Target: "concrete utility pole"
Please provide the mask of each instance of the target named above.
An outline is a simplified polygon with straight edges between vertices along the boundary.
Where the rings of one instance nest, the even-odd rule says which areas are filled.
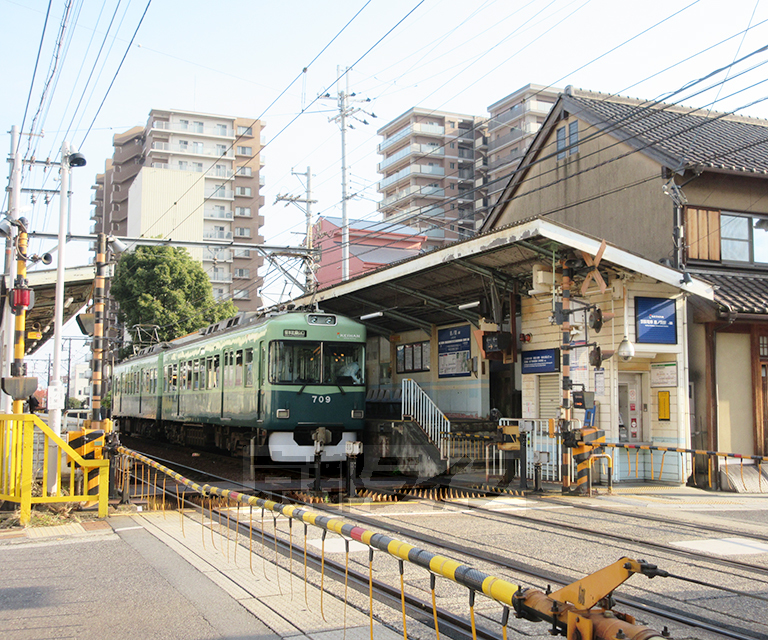
[[[292,170],[292,175],[305,178],[305,184],[306,194],[304,198],[279,194],[276,196],[275,203],[282,201],[289,203],[293,203],[305,213],[306,219],[306,248],[311,251],[313,248],[313,237],[311,215],[311,205],[318,201],[311,198],[311,170],[308,166],[305,173],[298,173]],[[306,287],[305,292],[309,292],[313,291],[315,287],[314,268],[315,259],[314,254],[310,253],[305,260],[305,275]],[[303,203],[305,207],[300,207],[298,203]]]
[[[9,170],[9,187],[10,191],[9,202],[9,219],[13,222],[19,218],[19,213],[21,190],[21,171],[22,165],[19,150],[19,132],[15,124],[11,130],[11,140]],[[0,359],[2,366],[2,376],[8,376],[14,348],[14,317],[8,304],[2,311],[3,317],[3,326],[2,355]],[[15,225],[10,224],[6,236],[6,244],[4,270],[7,280],[12,286],[15,280],[17,266],[13,254]],[[2,405],[3,412],[7,414],[12,412],[12,397],[3,394]]]
[[[350,106],[350,102],[370,102],[370,98],[350,100],[357,94],[349,92],[349,67],[342,72],[341,67],[337,66],[337,92],[336,99],[339,112],[336,116],[329,118],[329,122],[336,122],[340,125],[342,149],[341,153],[342,199],[342,282],[349,278],[349,225],[347,209],[348,193],[346,155],[346,130],[353,127],[347,123],[349,119],[354,119],[363,124],[369,123],[356,117],[356,113],[364,113],[374,118],[378,116],[359,108]],[[341,89],[341,79],[345,75],[345,89]],[[329,94],[325,94],[323,98],[334,98]]]

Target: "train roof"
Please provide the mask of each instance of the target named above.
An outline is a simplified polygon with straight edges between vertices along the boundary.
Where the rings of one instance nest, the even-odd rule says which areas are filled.
[[[270,320],[288,318],[293,315],[312,313],[327,313],[313,307],[302,307],[298,308],[291,308],[271,309],[254,312],[241,312],[234,316],[218,321],[200,329],[196,332],[185,335],[170,341],[162,342],[143,348],[133,355],[121,361],[127,362],[166,351],[194,344],[199,341],[214,335],[221,335],[250,326],[258,326]],[[338,315],[330,312],[329,315]]]

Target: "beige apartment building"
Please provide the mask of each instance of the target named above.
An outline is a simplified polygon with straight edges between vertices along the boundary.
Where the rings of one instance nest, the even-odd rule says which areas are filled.
[[[378,190],[384,197],[378,206],[385,222],[408,225],[428,237],[426,250],[437,248],[449,242],[468,237],[474,233],[475,219],[473,190],[475,173],[475,140],[484,119],[476,116],[413,107],[377,131],[384,139],[377,147],[382,159],[377,168],[382,177]]]
[[[518,167],[520,161],[563,89],[533,84],[528,84],[494,103],[488,107],[489,116],[485,126],[484,135],[476,137],[475,150],[478,158],[476,162],[475,191],[475,211],[477,219],[483,220],[490,208],[497,202],[513,171]]]
[[[146,127],[136,127],[113,137],[114,155],[106,161],[105,173],[97,175],[94,187],[92,218],[95,222],[91,231],[130,237],[159,237],[177,240],[207,240],[254,244],[263,243],[260,188],[263,184],[262,130],[264,123],[254,119],[205,114],[186,111],[152,109]],[[211,280],[215,297],[221,300],[232,299],[240,310],[256,310],[261,304],[259,293],[261,282],[257,273],[264,259],[249,249],[191,249],[190,253],[200,261]]]

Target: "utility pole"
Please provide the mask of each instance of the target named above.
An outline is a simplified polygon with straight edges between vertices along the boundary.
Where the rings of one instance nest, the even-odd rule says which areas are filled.
[[[10,190],[9,205],[9,218],[11,222],[6,235],[6,243],[4,272],[11,284],[15,282],[17,266],[14,256],[14,236],[16,229],[12,223],[19,219],[19,213],[21,190],[21,173],[22,165],[19,150],[20,145],[18,128],[14,125],[11,130],[11,140],[9,170],[9,186]],[[14,324],[14,317],[8,304],[0,313],[4,314],[3,327],[2,356],[0,360],[2,364],[2,375],[7,377],[14,350],[14,332],[12,328]],[[12,412],[12,397],[3,394],[2,404],[4,413],[8,414]]]
[[[67,375],[67,379],[66,394],[65,399],[64,408],[67,409],[69,404],[69,400],[71,393],[70,383],[71,377],[71,357],[72,339],[71,337],[67,339],[68,341],[68,352]]]
[[[370,124],[363,119],[358,118],[355,114],[364,113],[374,118],[378,116],[359,108],[350,106],[350,102],[370,102],[370,98],[364,99],[354,99],[356,94],[349,91],[349,67],[342,73],[341,66],[337,66],[337,93],[335,97],[339,112],[336,116],[329,118],[329,122],[335,122],[339,125],[341,132],[341,144],[342,212],[342,281],[346,281],[349,277],[349,225],[347,209],[348,193],[346,155],[346,129],[355,127],[347,123],[349,119],[354,119],[363,124]],[[345,89],[341,88],[341,76],[345,76]],[[328,99],[335,98],[327,93],[323,97]]]
[[[318,201],[311,198],[311,170],[308,166],[305,173],[298,173],[292,170],[292,175],[304,178],[306,194],[304,198],[279,194],[276,196],[275,203],[282,201],[295,204],[305,213],[306,221],[306,239],[305,244],[307,249],[311,251],[313,248],[313,237],[311,215],[311,205]],[[305,261],[305,272],[306,292],[312,292],[315,288],[314,267],[315,260],[313,254],[309,254]],[[300,207],[298,203],[303,203],[305,207]]]

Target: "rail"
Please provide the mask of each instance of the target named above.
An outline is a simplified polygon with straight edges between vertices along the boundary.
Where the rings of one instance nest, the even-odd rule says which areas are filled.
[[[402,382],[402,404],[401,415],[402,419],[416,421],[430,439],[440,450],[442,459],[447,458],[444,449],[444,441],[451,431],[450,421],[445,415],[415,381],[406,377]]]
[[[109,461],[84,458],[37,416],[33,414],[2,414],[0,420],[0,499],[19,504],[21,525],[27,525],[31,518],[32,504],[98,502],[98,517],[107,517],[109,482]],[[98,493],[88,494],[88,482],[83,482],[82,493],[78,493],[75,473],[70,473],[68,483],[62,483],[62,454],[65,454],[88,474],[90,470],[98,470]],[[36,467],[34,457],[36,444],[43,449],[42,465]],[[50,459],[52,453],[56,457],[55,461]],[[41,481],[38,489],[37,479]]]
[[[321,588],[321,615],[326,533],[337,534],[343,539],[348,553],[349,542],[354,540],[368,547],[369,581],[369,611],[371,636],[373,640],[373,564],[375,551],[383,552],[398,561],[400,570],[400,598],[402,605],[403,636],[407,640],[406,603],[404,572],[405,563],[426,570],[430,577],[430,589],[432,593],[432,611],[436,634],[439,638],[438,615],[435,597],[435,578],[447,579],[466,588],[469,593],[469,605],[472,637],[478,637],[475,619],[475,595],[481,594],[502,606],[501,625],[503,638],[507,638],[510,609],[521,614],[521,602],[532,596],[535,601],[539,592],[523,589],[512,583],[445,556],[439,555],[378,532],[295,505],[284,504],[207,484],[201,485],[134,451],[119,447],[121,473],[119,481],[128,482],[129,458],[154,469],[156,484],[158,471],[177,481],[176,491],[184,533],[183,497],[178,490],[179,484],[188,487],[205,498],[216,496],[225,500],[228,507],[233,503],[270,512],[275,519],[278,514],[288,519],[290,532],[294,521],[302,522],[305,527],[312,526],[322,530]],[[637,637],[656,638],[661,636],[646,627],[635,626],[633,620],[619,625],[622,632],[633,632],[629,637]],[[564,619],[552,621],[564,630],[566,626]],[[581,582],[577,582],[556,593],[581,586]],[[548,611],[557,611],[558,607],[547,601]],[[570,614],[567,625],[570,637],[573,630]],[[205,539],[204,517],[200,523],[201,533]],[[573,608],[563,597],[562,602],[566,610]],[[633,562],[623,557],[620,563]],[[345,585],[348,578],[348,569],[345,569]],[[589,618],[593,613],[580,611]],[[635,571],[629,571],[624,580]],[[599,618],[603,612],[595,612]]]

